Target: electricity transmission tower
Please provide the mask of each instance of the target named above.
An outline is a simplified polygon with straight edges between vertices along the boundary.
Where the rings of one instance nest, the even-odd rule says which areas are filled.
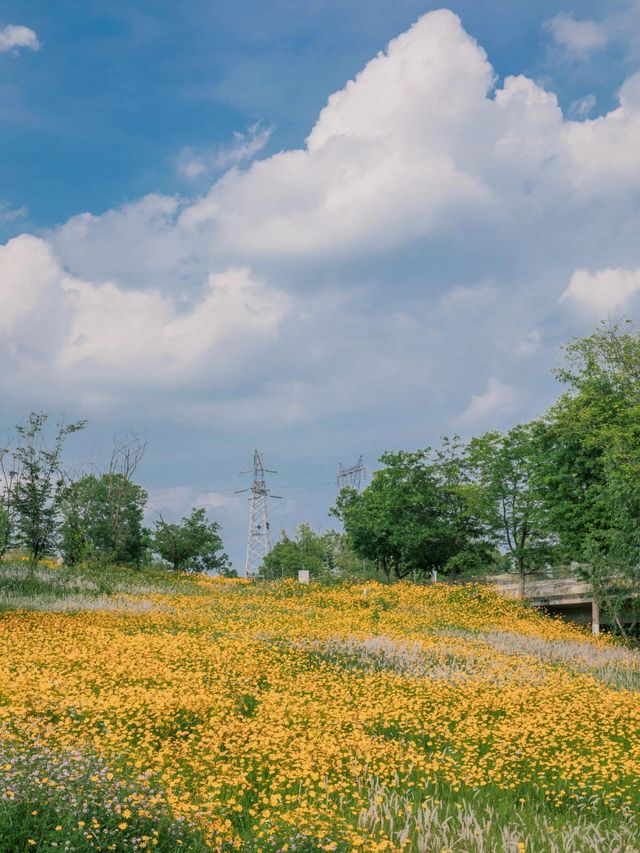
[[[246,577],[255,577],[266,555],[271,551],[267,501],[269,497],[276,498],[280,497],[270,493],[266,485],[265,473],[278,473],[264,467],[262,454],[255,450],[254,455],[253,471],[240,472],[244,474],[253,473],[253,480],[250,488],[240,490],[236,493],[250,492],[250,510],[245,573]]]
[[[354,466],[346,467],[340,462],[337,479],[337,484],[339,492],[343,488],[348,486],[359,492],[366,477],[366,470],[363,464],[363,457],[361,454]]]

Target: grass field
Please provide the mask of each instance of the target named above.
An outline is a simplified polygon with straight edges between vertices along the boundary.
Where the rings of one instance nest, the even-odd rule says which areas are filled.
[[[544,616],[481,587],[355,585],[328,587],[180,578],[173,581],[158,573],[119,572],[107,581],[99,573],[3,566],[0,570],[0,850],[205,851],[478,851],[640,851],[640,654]]]

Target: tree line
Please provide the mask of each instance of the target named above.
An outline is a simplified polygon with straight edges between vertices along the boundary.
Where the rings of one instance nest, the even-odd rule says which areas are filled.
[[[575,339],[564,347],[564,364],[556,373],[562,392],[544,415],[503,432],[492,431],[463,442],[459,437],[445,438],[439,447],[384,453],[369,485],[361,492],[343,488],[330,513],[342,521],[345,532],[317,533],[302,524],[292,538],[284,533],[266,558],[259,574],[265,578],[294,577],[304,567],[318,581],[374,575],[383,578],[425,580],[437,572],[450,577],[514,571],[524,592],[526,575],[552,566],[569,565],[592,582],[600,598],[617,613],[640,602],[640,331],[626,323],[603,323],[589,336]],[[175,524],[160,517],[150,530],[143,523],[147,492],[134,480],[146,446],[134,436],[116,440],[106,470],[72,477],[62,464],[64,443],[86,426],[84,421],[56,426],[51,436],[47,415],[33,412],[0,454],[0,555],[18,546],[34,561],[58,553],[69,566],[86,563],[138,565],[158,557],[177,570],[232,573],[217,523],[208,520],[202,507]]]
[[[330,512],[342,521],[345,534],[332,541],[301,528],[293,540],[283,537],[265,561],[264,575],[290,574],[304,562],[319,578],[331,572],[338,553],[346,570],[372,569],[390,580],[403,579],[425,580],[437,572],[451,577],[508,571],[517,573],[523,594],[527,575],[554,566],[568,565],[592,582],[602,600],[612,611],[637,610],[640,599],[640,332],[629,323],[603,323],[589,336],[575,339],[564,347],[564,365],[555,372],[562,389],[558,399],[542,416],[503,432],[491,431],[463,443],[458,437],[443,440],[440,447],[384,453],[369,485],[361,492],[344,488]]]
[[[134,478],[145,453],[146,443],[133,434],[116,437],[109,462],[104,471],[74,477],[63,465],[63,446],[69,437],[85,428],[86,420],[57,425],[51,436],[46,413],[32,412],[24,423],[17,426],[13,441],[0,451],[0,557],[15,548],[23,550],[33,566],[42,558],[58,554],[69,567],[87,564],[94,566],[125,565],[137,567],[158,558],[175,570],[233,573],[223,548],[219,523],[207,520],[205,508],[196,508],[178,523],[168,523],[161,516],[150,529],[143,526],[148,493]]]

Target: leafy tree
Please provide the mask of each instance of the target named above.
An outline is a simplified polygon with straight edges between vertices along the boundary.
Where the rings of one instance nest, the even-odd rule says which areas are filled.
[[[61,548],[65,562],[70,566],[86,560],[94,560],[103,564],[126,564],[139,565],[143,557],[145,548],[145,531],[143,527],[143,518],[147,497],[146,491],[119,472],[109,472],[101,476],[89,475],[80,479],[65,489],[62,498],[63,519]],[[117,513],[113,504],[117,498]]]
[[[229,565],[219,568],[219,576],[230,579],[239,578],[238,572],[236,569]]]
[[[0,506],[0,557],[5,554],[10,544],[11,526],[9,513],[4,506]]]
[[[64,563],[68,566],[74,566],[97,557],[95,545],[92,540],[95,510],[95,497],[97,481],[95,477],[84,477],[79,480],[68,485],[65,489],[61,498],[61,505],[62,521],[60,531],[60,549]]]
[[[0,539],[0,557],[11,547],[16,527],[16,517],[13,496],[18,475],[17,462],[11,449],[7,447],[0,449],[0,487],[1,491],[0,498],[0,528],[1,532]]]
[[[355,553],[349,545],[348,538],[345,533],[331,529],[322,534],[328,556],[327,565],[330,569],[332,578],[338,581],[345,580],[360,580],[379,577],[375,564],[368,560],[364,559]]]
[[[137,565],[142,558],[144,547],[142,521],[148,493],[133,483],[133,478],[144,457],[146,450],[146,439],[140,439],[135,432],[129,432],[114,436],[112,453],[107,472],[100,479],[100,497],[102,505],[102,540],[105,546],[102,550],[105,554],[111,553],[110,561],[115,562],[132,562]]]
[[[385,467],[375,472],[368,487],[361,494],[347,488],[341,492],[331,513],[342,519],[349,544],[358,555],[376,563],[388,578],[425,577],[435,571],[456,573],[467,566],[472,554],[477,554],[476,563],[490,561],[493,555],[491,545],[480,538],[481,526],[472,511],[471,497],[475,488],[467,476],[463,458],[458,441],[445,442],[440,453],[433,454],[429,448],[415,452],[386,453],[380,459]],[[461,557],[464,552],[470,557],[467,561]]]
[[[82,421],[67,425],[59,424],[52,443],[47,443],[46,428],[48,417],[45,413],[30,413],[26,424],[17,425],[18,443],[12,454],[12,478],[11,504],[15,517],[17,542],[24,546],[33,562],[54,551],[57,541],[62,496],[65,485],[62,467],[62,447],[67,436],[82,429],[86,422]]]
[[[487,532],[482,514],[478,512],[479,485],[474,478],[473,465],[468,450],[457,435],[450,438],[444,437],[440,448],[435,451],[432,466],[444,499],[445,517],[451,531],[452,543],[452,555],[442,568],[445,574],[454,576],[458,575],[477,576],[497,571],[503,563],[500,556]]]
[[[298,543],[295,539],[290,539],[285,530],[282,530],[279,540],[273,546],[270,552],[264,557],[263,564],[259,570],[259,576],[269,580],[280,578],[297,578],[299,569],[303,568],[303,560]]]
[[[219,534],[220,526],[217,522],[207,522],[205,508],[194,509],[189,517],[184,517],[180,524],[168,523],[161,518],[155,524],[151,541],[153,549],[177,571],[194,572],[217,572],[228,576],[232,576],[227,555],[222,552],[223,544]]]
[[[576,339],[565,347],[566,363],[556,374],[568,389],[549,412],[547,430],[549,467],[555,462],[555,470],[547,471],[549,490],[549,515],[567,557],[588,563],[588,573],[605,609],[609,609],[620,626],[623,609],[638,619],[640,607],[640,428],[640,333],[630,323],[602,323],[591,336]]]
[[[300,524],[292,538],[283,530],[279,539],[264,559],[263,565],[260,570],[260,577],[267,579],[287,578],[297,578],[299,570],[304,569],[309,571],[311,579],[325,582],[372,576],[371,566],[351,551],[347,544],[345,535],[335,530],[329,530],[322,534],[316,532],[307,524]]]
[[[304,569],[309,571],[311,580],[327,579],[332,575],[335,567],[333,543],[328,540],[327,536],[318,534],[307,524],[303,524],[298,527],[294,538],[290,538],[284,530],[272,549],[265,557],[260,572],[260,576],[266,579],[285,578],[297,578],[299,570]]]
[[[588,398],[565,394],[549,410],[536,428],[539,451],[536,475],[540,493],[544,506],[544,524],[549,534],[557,539],[556,558],[563,563],[587,564],[594,548],[598,549],[603,546],[613,521],[608,481],[609,477],[605,448],[593,422],[594,413]]]
[[[490,432],[471,440],[468,453],[477,487],[473,497],[476,513],[484,522],[487,537],[495,542],[509,555],[520,580],[520,593],[524,598],[526,575],[541,568],[551,557],[552,545],[544,520],[544,506],[536,475],[539,452],[534,425],[518,425],[505,434]]]

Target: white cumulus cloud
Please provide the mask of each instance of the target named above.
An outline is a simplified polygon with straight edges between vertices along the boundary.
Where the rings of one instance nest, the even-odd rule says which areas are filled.
[[[620,89],[615,107],[595,119],[585,118],[588,102],[569,119],[563,114],[555,94],[522,74],[498,82],[487,55],[450,11],[426,13],[326,101],[303,146],[237,166],[263,144],[267,130],[256,126],[225,150],[204,154],[206,170],[218,156],[226,172],[195,198],[153,194],[101,214],[80,213],[40,238],[26,236],[3,247],[7,276],[0,284],[8,374],[28,351],[34,380],[51,389],[63,380],[72,391],[107,400],[117,384],[122,397],[136,402],[141,391],[162,407],[167,389],[182,394],[180,407],[166,409],[168,418],[189,411],[204,422],[250,425],[320,421],[349,412],[367,412],[373,424],[416,407],[419,400],[438,400],[438,418],[478,418],[517,412],[511,390],[547,371],[558,338],[576,332],[553,326],[557,300],[575,271],[640,267],[640,76],[631,76]],[[577,315],[564,311],[560,322],[572,322]],[[485,393],[473,394],[494,376]]]
[[[261,122],[255,122],[245,133],[234,131],[232,144],[212,150],[195,150],[189,147],[184,148],[178,158],[178,173],[189,180],[194,180],[207,175],[216,170],[223,170],[253,158],[267,145],[273,131],[272,127],[265,125]]]
[[[556,43],[565,49],[571,54],[577,57],[585,57],[594,51],[605,47],[609,38],[606,25],[590,19],[578,20],[571,15],[559,14],[546,22],[547,27]]]
[[[21,25],[6,25],[0,27],[0,53],[20,50],[18,49],[25,48],[36,51],[40,48],[40,42],[35,32],[28,27]]]
[[[181,516],[188,515],[193,508],[204,507],[208,512],[228,507],[236,507],[243,502],[238,495],[212,491],[201,491],[187,485],[181,485],[158,488],[150,490],[147,508],[147,514],[150,520],[162,515],[168,521],[175,521]]]
[[[289,307],[289,297],[252,276],[246,268],[229,268],[209,275],[197,297],[185,305],[155,290],[123,289],[114,282],[86,282],[66,273],[45,240],[24,234],[0,248],[0,331],[17,366],[31,353],[34,339],[41,346],[48,344],[45,366],[70,382],[79,377],[92,386],[95,381],[116,378],[120,384],[152,383],[165,388],[194,380],[205,368],[209,377],[224,375],[227,363],[273,338]]]
[[[23,235],[10,241],[5,245],[0,247],[0,328],[6,335],[14,332],[19,321],[36,311],[42,303],[49,289],[59,278],[59,268],[49,245],[43,241],[31,235]]]
[[[594,272],[584,269],[575,270],[568,286],[561,297],[562,301],[571,301],[597,316],[604,317],[625,307],[631,298],[640,291],[640,268],[632,269],[610,268]]]
[[[506,418],[512,416],[517,409],[518,403],[518,397],[516,391],[509,385],[492,376],[488,382],[486,390],[482,393],[473,395],[467,407],[457,420],[458,426],[470,429],[482,428],[483,426],[499,424]]]

